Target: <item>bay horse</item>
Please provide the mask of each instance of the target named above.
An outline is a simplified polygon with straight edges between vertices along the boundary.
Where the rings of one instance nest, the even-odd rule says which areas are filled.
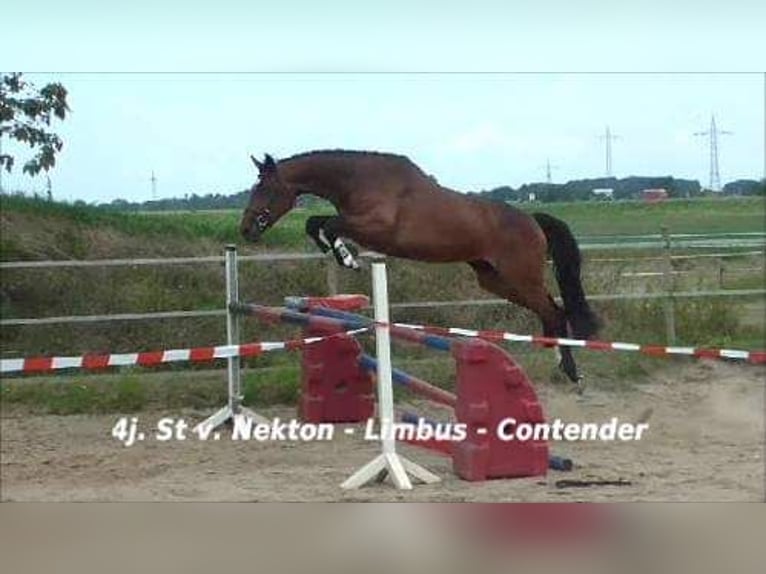
[[[586,301],[580,277],[581,259],[579,248],[566,223],[545,213],[530,214],[504,203],[467,195],[442,187],[407,157],[386,153],[339,150],[327,150],[299,154],[277,162],[268,153],[262,162],[250,156],[259,171],[259,180],[252,186],[250,199],[241,220],[240,231],[245,239],[254,242],[292,208],[300,195],[309,194],[326,199],[337,209],[337,215],[308,217],[305,230],[323,252],[332,252],[340,266],[359,269],[354,253],[344,242],[344,238],[385,255],[427,262],[464,262],[471,266],[481,287],[489,292],[533,311],[542,321],[544,337],[590,338],[598,330],[598,320]],[[548,253],[552,259],[563,303],[562,310],[545,287],[544,273]],[[559,366],[572,382],[580,382],[570,347],[559,347]]]

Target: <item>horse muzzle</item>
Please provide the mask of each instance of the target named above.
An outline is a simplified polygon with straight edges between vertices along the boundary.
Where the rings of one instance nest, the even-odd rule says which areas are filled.
[[[258,242],[265,230],[269,228],[272,222],[271,212],[267,209],[263,209],[256,214],[250,221],[248,226],[242,226],[241,233],[244,238],[252,242]]]
[[[270,210],[266,208],[257,213],[254,219],[254,223],[253,227],[257,230],[258,234],[262,234],[272,223],[272,218]]]

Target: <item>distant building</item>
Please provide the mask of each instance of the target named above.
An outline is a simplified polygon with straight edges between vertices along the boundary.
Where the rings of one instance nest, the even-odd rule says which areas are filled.
[[[655,189],[646,189],[641,192],[641,196],[644,201],[649,203],[653,203],[663,201],[668,198],[668,193],[666,189],[662,188]]]
[[[613,196],[614,188],[597,188],[592,190],[592,193],[600,200],[612,200]]]
[[[536,193],[534,192],[529,192],[528,195],[528,200],[529,202],[533,202],[536,201]]]

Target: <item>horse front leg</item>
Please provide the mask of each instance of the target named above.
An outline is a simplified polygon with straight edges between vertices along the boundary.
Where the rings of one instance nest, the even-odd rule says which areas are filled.
[[[306,232],[314,241],[324,253],[332,251],[339,265],[355,270],[359,270],[360,266],[355,258],[357,254],[355,250],[347,246],[341,237],[344,234],[345,224],[341,216],[312,216],[307,219],[305,228]]]

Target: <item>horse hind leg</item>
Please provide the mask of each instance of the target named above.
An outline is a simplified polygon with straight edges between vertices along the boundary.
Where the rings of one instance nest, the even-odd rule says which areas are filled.
[[[475,272],[478,284],[483,289],[504,299],[508,299],[510,295],[510,291],[508,286],[502,279],[493,265],[483,260],[468,261],[468,263]]]
[[[543,336],[547,338],[568,338],[568,326],[565,312],[543,288],[542,293],[535,296],[518,298],[516,302],[532,310],[541,320],[543,327]],[[570,380],[577,385],[580,392],[582,391],[582,377],[579,373],[574,359],[571,347],[555,345],[554,347],[559,367]]]
[[[546,328],[546,322],[543,323],[544,336],[559,338],[568,336],[568,331],[566,315],[563,309],[557,305],[551,296],[547,295],[550,304],[555,310],[555,318],[552,322],[548,322]],[[578,372],[573,356],[571,347],[567,346],[557,346],[553,348],[556,350],[559,366],[572,382],[574,382],[581,386],[582,377]]]
[[[564,310],[554,301],[545,288],[542,279],[537,286],[524,283],[525,289],[513,288],[514,283],[509,281],[500,274],[494,266],[484,261],[475,261],[469,263],[476,273],[479,284],[482,288],[505,299],[529,309],[539,317],[542,323],[544,336],[550,338],[568,337],[568,331],[566,318]],[[582,378],[579,374],[574,360],[571,348],[555,346],[554,350],[559,368],[564,372],[571,381],[576,383],[580,386]]]

